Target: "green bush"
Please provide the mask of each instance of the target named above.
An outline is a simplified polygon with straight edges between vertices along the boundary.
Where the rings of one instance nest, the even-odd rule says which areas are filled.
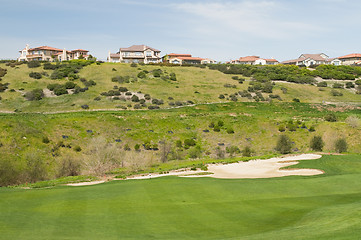
[[[343,96],[343,93],[339,91],[333,90],[331,92],[332,97],[333,96]]]
[[[331,122],[336,122],[337,120],[337,118],[335,114],[334,113],[331,113],[327,114],[324,118],[326,121]]]
[[[142,79],[146,78],[146,73],[143,71],[142,71],[138,73],[137,76],[137,77]]]
[[[347,82],[346,84],[346,88],[355,88],[355,87],[354,83],[350,82]]]
[[[184,147],[187,148],[192,147],[190,146],[195,146],[196,145],[196,141],[193,139],[185,139],[184,142]]]
[[[345,86],[343,84],[339,83],[334,83],[332,87],[335,88],[342,88]]]
[[[317,151],[322,151],[324,144],[324,143],[321,136],[316,136],[312,137],[312,138],[310,142],[310,146],[312,150]]]
[[[280,135],[278,139],[277,144],[275,150],[281,153],[282,154],[286,154],[291,152],[292,144],[291,140],[290,139],[287,135]]]
[[[220,132],[221,128],[217,125],[213,127],[213,130],[216,132]]]
[[[317,87],[327,87],[328,86],[326,81],[321,82],[317,83]]]
[[[60,96],[58,95],[68,94],[68,92],[65,87],[66,86],[60,85],[56,87],[55,87],[53,91],[55,95]]]
[[[69,81],[65,83],[64,86],[66,89],[71,89],[75,88],[76,84],[73,82]]]
[[[345,152],[346,152],[348,147],[347,144],[346,139],[342,138],[340,138],[336,140],[335,144],[335,148],[336,152],[340,153]]]
[[[25,93],[24,97],[28,100],[30,101],[34,101],[41,100],[44,96],[43,90],[41,89],[35,89],[29,92]]]
[[[280,125],[279,128],[279,132],[285,132],[285,130],[286,130],[284,125]]]
[[[29,77],[36,79],[41,79],[42,78],[42,74],[37,72],[31,72],[30,74],[29,72]]]
[[[48,137],[47,136],[43,136],[42,141],[43,143],[48,144],[50,141]]]
[[[133,95],[131,98],[131,101],[134,102],[139,102],[140,101],[138,96],[137,95]]]
[[[83,151],[82,150],[80,146],[78,145],[74,147],[74,151],[79,152]]]
[[[175,81],[177,81],[176,74],[174,73],[170,73],[170,80]]]
[[[226,131],[228,134],[233,134],[234,133],[234,129],[232,127],[228,127]]]
[[[130,64],[130,67],[137,67],[138,66],[136,62],[135,64],[134,62]]]
[[[29,61],[28,63],[27,61],[27,66],[30,68],[36,68],[41,66],[39,65],[41,65],[39,61]]]
[[[196,146],[194,147],[190,149],[189,149],[188,153],[188,157],[193,159],[200,158],[202,155],[202,151],[200,147],[201,146]]]
[[[134,149],[136,151],[140,151],[140,144],[135,144]]]

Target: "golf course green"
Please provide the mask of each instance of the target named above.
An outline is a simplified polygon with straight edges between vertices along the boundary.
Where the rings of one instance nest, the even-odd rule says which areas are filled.
[[[316,160],[304,161],[292,168],[312,168],[324,170],[326,174],[307,177],[297,176],[263,179],[227,179],[163,177],[159,179],[114,181],[97,185],[76,187],[60,186],[52,188],[38,189],[0,188],[0,239],[359,239],[361,235],[361,155],[330,155]]]

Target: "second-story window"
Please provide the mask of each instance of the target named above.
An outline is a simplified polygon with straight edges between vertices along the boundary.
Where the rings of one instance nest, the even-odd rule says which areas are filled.
[[[146,54],[147,57],[151,57],[152,56],[152,52],[151,51],[147,51]]]
[[[138,56],[142,56],[142,53],[140,52],[135,52],[135,55]]]

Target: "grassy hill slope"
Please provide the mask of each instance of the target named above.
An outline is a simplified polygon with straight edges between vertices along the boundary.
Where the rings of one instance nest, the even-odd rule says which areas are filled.
[[[105,63],[100,65],[92,64],[80,70],[79,77],[95,81],[96,86],[89,87],[88,91],[73,95],[69,94],[58,96],[46,97],[39,101],[27,101],[22,95],[36,88],[46,89],[48,84],[58,83],[63,84],[68,81],[66,79],[54,80],[50,78],[53,70],[44,70],[42,66],[37,68],[28,68],[25,64],[12,68],[0,63],[0,67],[8,70],[1,83],[11,83],[6,91],[1,93],[0,110],[9,111],[38,112],[50,112],[76,110],[82,110],[81,105],[87,105],[92,109],[115,109],[124,108],[133,109],[136,103],[129,100],[125,102],[116,98],[101,95],[101,93],[120,87],[126,87],[133,95],[140,91],[144,94],[150,94],[151,98],[163,100],[164,104],[159,107],[164,108],[170,107],[169,103],[181,102],[206,103],[230,101],[229,95],[243,91],[248,89],[249,83],[247,79],[242,85],[232,79],[232,75],[224,74],[216,70],[211,70],[207,68],[189,67],[179,67],[153,66],[149,65],[132,67],[128,64],[121,64]],[[283,101],[291,101],[295,98],[299,98],[301,102],[314,103],[328,102],[337,103],[344,102],[357,104],[361,103],[361,95],[356,95],[350,90],[342,89],[338,90],[344,96],[332,96],[330,86],[319,92],[319,87],[303,84],[296,84],[284,82],[276,82],[274,88],[273,95],[279,95]],[[177,81],[173,81],[159,77],[154,77],[152,73],[156,69],[162,69],[162,76],[168,77],[171,73],[176,74]],[[112,82],[111,79],[117,76],[130,77],[131,81],[127,83]],[[41,79],[35,79],[28,77],[31,72],[46,73]],[[146,78],[137,78],[138,72],[147,71]],[[254,101],[246,97],[238,97],[238,101],[247,102]],[[83,83],[78,79],[73,82],[84,88]],[[263,93],[264,99],[268,98],[269,94]],[[225,99],[219,99],[220,94],[225,95]],[[282,88],[286,88],[288,93],[283,93]],[[149,99],[147,105],[153,105]],[[227,84],[236,88],[225,87]],[[98,101],[93,99],[100,97]],[[272,101],[280,101],[276,99]]]

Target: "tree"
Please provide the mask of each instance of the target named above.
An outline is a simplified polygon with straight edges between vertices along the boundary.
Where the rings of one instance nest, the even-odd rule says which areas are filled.
[[[335,144],[335,148],[338,153],[346,152],[348,147],[347,144],[346,140],[344,138],[340,138],[336,140]]]
[[[167,143],[166,140],[164,140],[160,142],[160,148],[161,162],[164,163],[168,161],[169,155],[172,151],[172,147],[171,144]]]
[[[324,143],[321,136],[315,136],[311,139],[310,144],[310,146],[312,150],[317,151],[322,151],[324,144]]]
[[[292,144],[291,139],[286,135],[280,135],[275,149],[282,154],[286,154],[291,152]]]

